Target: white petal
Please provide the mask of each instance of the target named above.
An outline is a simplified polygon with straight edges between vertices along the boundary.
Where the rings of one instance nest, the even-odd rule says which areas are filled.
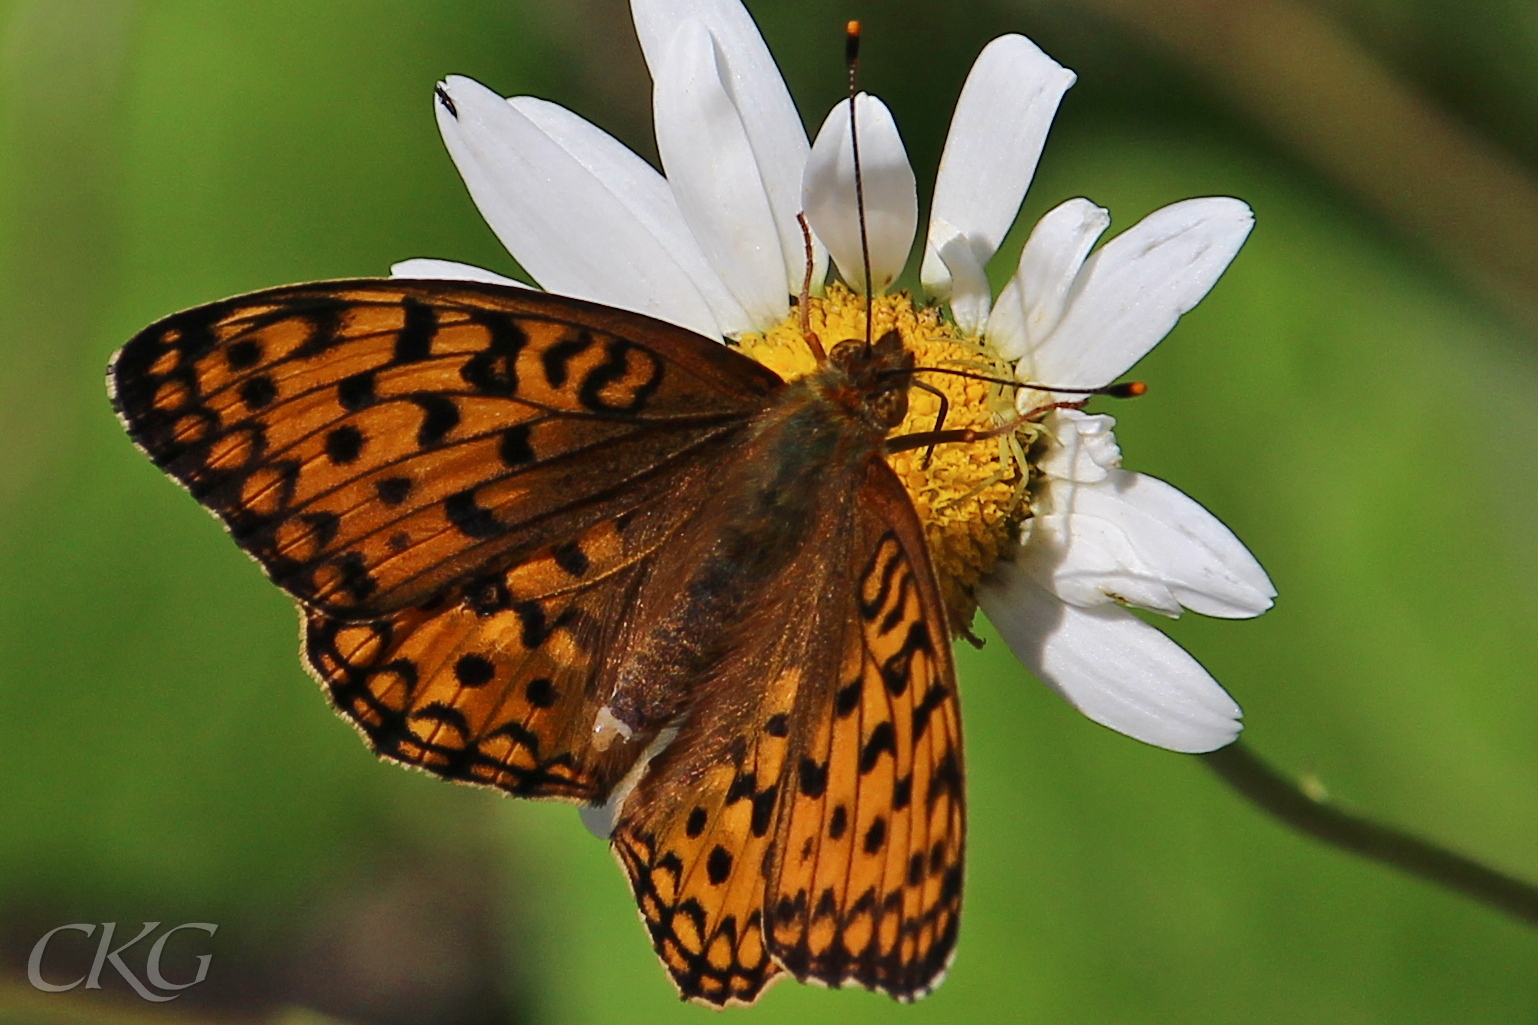
[[[722,334],[710,309],[689,276],[648,228],[596,177],[556,141],[493,92],[470,79],[452,75],[439,86],[443,94],[435,104],[440,132],[482,215],[513,256],[546,290],[655,316],[714,338]]]
[[[1105,414],[1090,415],[1074,409],[1055,410],[1041,425],[1050,440],[1046,450],[1035,466],[1047,476],[1083,483],[1095,483],[1105,480],[1112,469],[1121,466],[1121,453],[1113,432],[1116,420]]]
[[[784,257],[772,210],[746,130],[722,78],[714,40],[703,23],[690,20],[677,28],[666,63],[654,67],[654,118],[658,147],[667,177],[684,218],[711,264],[743,307],[755,329],[765,330],[784,319],[790,309]]]
[[[1050,124],[1064,93],[1075,81],[1074,73],[1062,67],[1022,35],[1006,35],[991,42],[980,54],[969,73],[953,117],[937,177],[922,275],[924,287],[934,296],[960,303],[974,322],[961,325],[971,333],[981,328],[987,312],[988,295],[965,295],[945,252],[959,234],[974,258],[986,266],[1014,220],[1038,162]]]
[[[1083,609],[1119,604],[1132,606],[1178,618],[1183,608],[1163,577],[1143,560],[1119,522],[1105,516],[1038,512],[1030,519],[1030,533],[1017,556],[1018,565],[1033,581],[1062,601]],[[1058,482],[1057,490],[1093,491],[1096,487]]]
[[[859,128],[861,173],[872,276],[878,293],[894,282],[906,263],[917,226],[917,195],[914,175],[892,115],[881,101],[862,93],[856,99],[856,116]],[[828,249],[846,282],[857,291],[865,291],[853,153],[849,129],[850,105],[846,100],[833,107],[819,132],[806,168],[803,202],[810,225]]]
[[[1234,741],[1241,729],[1241,711],[1234,701],[1192,657],[1162,633],[1116,605],[1083,609],[1063,604],[1034,583],[1013,564],[1004,562],[978,585],[978,601],[1015,655],[1039,678],[1094,721],[1145,742],[1179,752],[1196,753],[1213,750]]]
[[[476,266],[452,261],[427,258],[414,258],[392,264],[390,269],[392,278],[423,280],[464,280],[500,284],[527,289],[533,287],[525,283]]]
[[[987,336],[1006,359],[1017,359],[1038,346],[1058,324],[1071,287],[1093,245],[1110,223],[1110,212],[1081,197],[1067,201],[1045,214],[1035,227],[1022,251],[1017,270],[999,297],[987,325]],[[1021,372],[1029,373],[1032,368],[1022,365]],[[1057,383],[1039,378],[1038,383]]]
[[[1202,614],[1227,618],[1249,618],[1270,608],[1276,592],[1261,566],[1229,529],[1196,502],[1159,479],[1116,468],[1099,484],[1082,484],[1059,480],[1049,481],[1020,561],[1037,579],[1065,601],[1086,606],[1116,600],[1170,615],[1179,615],[1181,605]]]
[[[952,317],[964,333],[977,335],[989,320],[991,288],[986,272],[986,264],[992,253],[988,248],[957,230],[951,230],[945,223],[931,218],[929,251],[938,253],[943,260],[948,276]]]
[[[809,150],[805,127],[767,46],[747,10],[736,0],[632,0],[631,8],[639,40],[655,81],[667,58],[676,29],[687,19],[702,22],[717,42],[723,77],[748,137],[771,208],[785,262],[786,294],[799,293],[805,270],[803,238],[795,216],[800,212],[802,175]],[[826,270],[826,254],[818,245],[813,280],[821,283]]]
[[[1067,308],[1054,332],[1024,358],[1036,380],[1058,386],[1101,387],[1128,369],[1168,333],[1180,316],[1199,303],[1231,262],[1253,226],[1253,215],[1247,205],[1235,198],[1213,197],[1183,201],[1158,210],[1102,247],[1083,266],[1068,297]]]
[[[528,96],[513,97],[507,101],[573,156],[622,203],[670,253],[707,301],[723,334],[734,335],[750,329],[749,316],[726,287],[685,222],[669,183],[648,163],[610,135],[558,104]]]
[[[1225,618],[1250,618],[1270,609],[1277,592],[1263,568],[1233,532],[1200,504],[1164,481],[1145,474],[1116,469],[1107,486],[1090,499],[1091,510],[1103,505],[1108,515],[1114,510],[1141,557],[1161,574],[1183,605],[1197,613]]]

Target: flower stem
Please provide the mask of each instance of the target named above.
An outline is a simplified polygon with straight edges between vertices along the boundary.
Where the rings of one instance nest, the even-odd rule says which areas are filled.
[[[1363,819],[1309,796],[1306,792],[1239,742],[1201,757],[1210,769],[1246,799],[1292,828],[1345,850],[1388,865],[1460,893],[1509,914],[1529,924],[1538,926],[1538,888],[1404,831]]]

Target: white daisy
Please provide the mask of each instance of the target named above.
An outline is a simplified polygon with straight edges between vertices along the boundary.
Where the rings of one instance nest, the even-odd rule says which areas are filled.
[[[502,98],[469,78],[451,77],[439,86],[436,112],[443,137],[480,211],[515,258],[544,289],[648,314],[736,344],[788,377],[811,367],[791,304],[806,271],[797,213],[804,209],[819,240],[814,279],[821,294],[828,256],[854,290],[864,289],[846,100],[834,107],[812,147],[757,26],[737,0],[631,0],[635,24],[654,83],[654,118],[665,177],[610,136],[562,107],[530,97]],[[955,621],[965,624],[977,601],[1024,665],[1092,719],[1148,743],[1192,753],[1232,742],[1241,728],[1239,707],[1193,658],[1127,607],[1177,615],[1184,609],[1231,618],[1259,615],[1276,593],[1261,568],[1233,534],[1202,507],[1162,481],[1122,469],[1111,417],[1055,408],[1017,436],[892,458],[920,510]],[[1132,366],[1211,288],[1247,236],[1253,216],[1238,199],[1193,199],[1159,210],[1089,255],[1110,217],[1086,199],[1069,200],[1046,215],[1030,236],[1013,279],[995,301],[983,272],[1018,213],[1058,103],[1075,78],[1023,36],[996,38],[978,57],[957,104],[937,181],[920,274],[927,294],[950,307],[950,320],[903,294],[878,294],[873,312],[878,333],[895,326],[923,365],[957,364],[1060,388],[1105,386]],[[862,94],[857,101],[871,274],[880,293],[900,275],[918,225],[914,177],[892,115],[879,100]],[[948,427],[987,427],[1066,397],[1024,388],[1017,394],[948,375],[931,375],[952,400]],[[812,301],[812,326],[830,340],[864,334],[865,299],[835,285]],[[518,282],[464,264],[418,259],[394,265],[395,275]],[[933,428],[937,400],[917,391],[905,431]]]

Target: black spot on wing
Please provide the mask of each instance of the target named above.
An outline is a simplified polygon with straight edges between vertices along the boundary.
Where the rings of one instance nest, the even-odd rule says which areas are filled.
[[[927,727],[934,711],[942,704],[949,693],[949,687],[939,682],[935,682],[930,685],[921,701],[912,711],[912,735],[916,741],[921,738]]]
[[[546,382],[553,388],[563,388],[569,378],[569,363],[593,345],[593,338],[587,331],[581,331],[574,337],[566,338],[551,345],[540,355]]]
[[[837,840],[841,838],[847,829],[848,819],[847,809],[844,804],[837,804],[833,811],[829,821],[828,832],[830,839]]]
[[[334,429],[327,434],[325,441],[325,449],[328,459],[335,465],[347,465],[357,460],[365,447],[366,438],[356,426],[348,424]]]
[[[600,412],[636,413],[641,411],[661,384],[664,371],[663,363],[650,351],[622,339],[611,339],[606,346],[606,360],[587,373],[579,390],[579,400],[585,408]],[[645,376],[638,384],[630,384],[627,379],[634,373],[630,362],[632,356],[645,365]],[[606,389],[623,382],[629,394],[628,401],[611,401]]]
[[[706,866],[708,878],[713,885],[719,885],[725,882],[730,875],[733,859],[731,854],[722,846],[716,845],[707,858]]]
[[[499,456],[504,465],[510,468],[515,468],[533,463],[536,458],[531,442],[531,427],[526,424],[520,424],[506,429],[501,436],[499,444]]]
[[[891,808],[895,811],[900,811],[906,808],[911,803],[912,789],[912,772],[897,780],[894,790]]]
[[[493,516],[491,512],[477,505],[475,499],[475,488],[471,488],[451,495],[443,501],[446,518],[461,532],[468,537],[479,539],[493,537],[504,533],[507,528]]]
[[[390,506],[398,506],[404,502],[411,492],[413,485],[411,479],[403,477],[392,477],[379,480],[375,483],[376,493],[382,502]]]
[[[913,658],[920,653],[931,653],[933,649],[927,623],[921,620],[911,622],[903,646],[882,663],[880,671],[888,692],[894,696],[900,696],[906,691],[911,677]]]
[[[930,781],[926,797],[927,805],[931,810],[941,796],[948,795],[953,799],[959,799],[962,787],[962,779],[959,765],[954,750],[950,750],[944,755],[934,771]]]
[[[883,753],[896,754],[895,729],[890,721],[883,721],[875,726],[861,751],[859,769],[861,774],[867,774],[874,769]]]
[[[337,385],[337,398],[340,405],[349,412],[355,412],[371,405],[376,401],[375,382],[375,371],[364,371],[342,379]]]
[[[729,804],[742,800],[751,798],[757,791],[755,773],[750,772],[737,775],[729,787],[725,800]]]
[[[417,441],[420,448],[429,448],[440,444],[445,438],[460,422],[460,412],[454,401],[446,397],[427,393],[419,393],[410,396],[410,400],[423,411],[423,420],[418,430]]]
[[[801,793],[810,799],[819,799],[825,794],[828,778],[828,765],[820,764],[810,757],[803,756],[799,764],[799,780]]]
[[[469,688],[478,688],[488,683],[494,678],[495,672],[493,663],[483,656],[475,654],[466,654],[458,659],[454,668],[456,680],[463,686]]]
[[[491,337],[486,348],[469,359],[460,370],[462,378],[481,393],[510,397],[518,392],[517,356],[528,343],[527,336],[514,320],[505,316],[487,315],[479,320]]]
[[[761,837],[766,834],[771,823],[777,796],[778,784],[769,787],[754,796],[750,826],[752,833],[755,837]]]
[[[393,359],[396,364],[419,362],[431,357],[431,344],[437,329],[436,314],[432,307],[408,295],[404,301],[405,322],[395,341]]]
[[[542,709],[552,707],[556,702],[558,693],[551,680],[547,678],[541,677],[530,680],[525,688],[525,697],[531,706]]]
[[[518,603],[511,608],[520,621],[520,640],[525,649],[534,650],[541,646],[557,630],[569,627],[577,618],[577,610],[573,608],[565,609],[553,622],[548,618],[543,607],[539,601],[530,600]]]
[[[300,519],[311,528],[313,538],[317,549],[324,549],[334,540],[339,530],[340,522],[340,517],[337,513],[328,511],[316,511],[307,513],[301,515]]]
[[[878,815],[872,822],[864,837],[863,848],[866,854],[873,855],[879,852],[885,844],[886,838],[886,822],[884,817]]]
[[[271,378],[265,375],[260,375],[244,381],[238,389],[238,394],[242,402],[249,411],[257,411],[271,404],[277,396],[277,389]]]
[[[260,362],[264,354],[262,344],[255,339],[247,338],[238,341],[229,346],[225,353],[227,363],[232,370],[244,370],[256,365]]]
[[[362,552],[352,551],[344,554],[335,560],[335,564],[342,574],[342,588],[356,601],[363,601],[376,592],[378,587],[377,583],[367,569]]]
[[[582,577],[590,567],[590,561],[577,542],[572,542],[555,547],[552,553],[556,565],[571,577]]]

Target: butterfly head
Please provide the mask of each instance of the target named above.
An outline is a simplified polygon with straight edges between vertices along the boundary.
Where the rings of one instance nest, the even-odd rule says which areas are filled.
[[[908,292],[895,291],[876,296],[868,316],[865,296],[835,282],[769,331],[744,335],[733,346],[791,383],[807,378],[814,388],[864,424],[877,439],[941,428],[990,430],[1016,415],[1016,389],[951,374],[914,372],[912,367],[951,367],[994,378],[1013,375],[1013,367],[983,340],[966,337],[932,305],[916,302]],[[975,604],[970,595],[976,582],[1016,540],[1021,525],[1030,515],[1028,437],[939,445],[930,456],[923,448],[887,453],[886,459],[908,489],[930,539],[943,592],[957,622],[969,622]],[[807,330],[829,343],[827,359],[820,363],[805,340]],[[873,342],[866,347],[867,324],[873,325]]]
[[[834,346],[828,357],[829,364],[846,382],[846,401],[857,408],[862,417],[883,434],[895,429],[906,417],[915,356],[906,346],[899,331],[892,329],[871,344],[862,339],[848,339]]]

